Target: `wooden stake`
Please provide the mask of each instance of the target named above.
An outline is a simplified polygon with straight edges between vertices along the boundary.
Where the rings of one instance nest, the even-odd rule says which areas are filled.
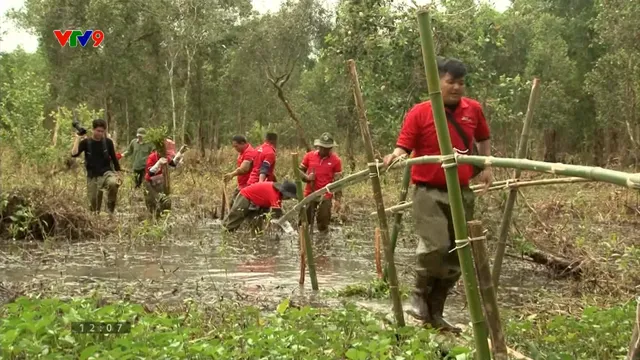
[[[382,269],[381,260],[380,241],[381,243],[380,234],[380,228],[376,227],[375,231],[375,235],[374,254],[376,269],[377,275],[379,279],[383,279],[383,273]]]
[[[299,242],[300,264],[300,272],[299,283],[300,285],[304,285],[305,277],[306,261],[305,250],[304,231],[303,227],[300,227],[299,232]]]
[[[312,245],[307,216],[307,210],[305,206],[300,211],[300,230],[302,234],[304,246],[301,250],[305,255],[313,290],[317,290],[319,289],[317,280],[315,264],[313,254]],[[301,174],[298,167],[299,163],[298,153],[291,153],[292,164],[292,168],[296,177],[295,181],[297,188],[297,197],[300,204],[306,199],[304,198]]]
[[[627,360],[640,360],[640,296],[637,300],[638,305],[637,306],[636,314],[636,318],[632,334],[632,336],[627,357]]]
[[[389,284],[390,292],[393,303],[393,309],[397,325],[402,328],[405,324],[401,299],[398,287],[398,280],[394,258],[394,255],[389,236],[389,232],[382,193],[379,175],[379,169],[374,156],[374,151],[369,129],[368,121],[366,117],[366,112],[358,78],[355,61],[351,59],[346,63],[348,63],[355,101],[359,116],[359,124],[364,142],[369,168],[370,177],[378,214],[378,218],[383,246],[385,251],[385,258],[389,274]]]
[[[512,188],[508,197],[500,227],[499,238],[493,265],[492,274],[494,285],[497,291],[499,284],[499,279],[501,272],[502,263],[506,249],[506,241],[511,223],[513,210],[517,196],[517,189]],[[517,153],[517,158],[526,158],[528,139],[534,111],[539,95],[539,79],[534,78],[529,100],[527,111],[525,118]],[[516,169],[514,172],[514,178],[519,179],[522,170]]]
[[[489,262],[485,245],[482,225],[481,221],[476,221],[467,222],[470,236],[472,240],[470,242],[474,259],[476,275],[482,299],[482,303],[484,310],[493,346],[492,351],[494,360],[508,360],[508,352],[503,332],[499,314],[499,310],[491,277]]]
[[[224,219],[225,217],[226,210],[228,207],[228,203],[226,191],[226,183],[223,182],[222,191],[221,211],[220,219]]]

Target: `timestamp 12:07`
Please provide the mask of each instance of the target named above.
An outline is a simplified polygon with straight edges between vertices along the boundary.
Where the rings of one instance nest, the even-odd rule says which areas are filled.
[[[89,333],[104,334],[110,334],[129,333],[131,330],[131,322],[73,322],[71,328],[73,333],[84,333],[91,334]]]

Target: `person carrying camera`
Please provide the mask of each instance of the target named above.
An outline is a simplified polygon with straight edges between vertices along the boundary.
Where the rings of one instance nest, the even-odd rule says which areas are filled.
[[[87,173],[87,193],[90,204],[90,210],[93,212],[99,212],[101,208],[103,191],[107,191],[107,210],[112,215],[115,211],[118,190],[121,183],[120,166],[117,158],[113,141],[106,137],[106,122],[102,119],[95,119],[92,123],[93,130],[90,138],[76,133],[74,143],[71,152],[72,157],[77,157],[83,152],[85,156],[85,165]]]

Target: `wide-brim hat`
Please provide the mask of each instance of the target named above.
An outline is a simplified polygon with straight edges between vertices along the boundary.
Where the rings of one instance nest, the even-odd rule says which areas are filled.
[[[321,135],[319,139],[315,139],[314,142],[314,146],[316,146],[326,148],[332,148],[336,146],[337,146],[331,134],[327,132],[326,132]]]
[[[146,130],[143,128],[138,128],[137,131],[136,136],[145,136],[146,134]]]
[[[284,197],[292,199],[297,198],[297,187],[295,183],[294,183],[290,181],[286,180],[281,183],[274,183],[274,185],[273,185],[283,196]]]

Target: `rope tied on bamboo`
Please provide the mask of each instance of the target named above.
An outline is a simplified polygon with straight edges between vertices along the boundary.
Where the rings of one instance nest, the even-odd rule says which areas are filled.
[[[486,240],[486,235],[481,235],[483,236],[475,237],[468,237],[467,239],[455,240],[455,242],[457,246],[449,251],[449,253],[451,253],[465,247],[469,245],[471,241],[477,241]]]

